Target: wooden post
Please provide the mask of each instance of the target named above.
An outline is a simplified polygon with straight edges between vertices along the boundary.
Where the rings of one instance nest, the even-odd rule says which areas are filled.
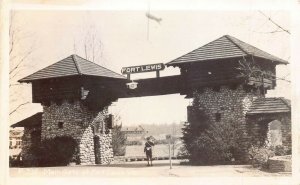
[[[127,74],[127,79],[130,80],[130,74]]]
[[[158,71],[156,71],[156,77],[159,78],[160,76],[160,72]]]
[[[262,75],[262,87],[263,93],[263,97],[265,97],[266,91],[265,93],[264,82],[264,74],[262,73],[261,77]]]
[[[166,136],[168,137],[169,141],[169,157],[170,169],[172,169],[172,165],[171,154],[171,135]]]

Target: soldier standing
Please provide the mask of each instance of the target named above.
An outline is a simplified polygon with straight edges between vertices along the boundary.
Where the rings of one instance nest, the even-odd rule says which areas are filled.
[[[154,144],[150,139],[150,137],[148,137],[146,142],[145,144],[144,151],[146,154],[147,162],[148,162],[147,166],[150,166],[150,163],[152,167],[152,148],[154,145]]]

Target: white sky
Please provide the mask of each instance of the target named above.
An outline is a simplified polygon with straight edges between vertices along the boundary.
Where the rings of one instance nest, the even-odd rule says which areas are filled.
[[[160,25],[150,19],[149,30],[149,40],[147,40],[147,19],[145,15],[147,9],[140,11],[17,11],[14,24],[25,33],[31,35],[17,48],[21,51],[34,45],[35,49],[29,60],[27,60],[17,79],[24,77],[42,68],[52,64],[74,53],[74,42],[76,46],[76,53],[83,56],[83,40],[88,31],[96,33],[103,46],[102,51],[101,64],[108,68],[120,73],[122,67],[155,63],[166,63],[215,39],[227,34],[235,37],[283,59],[289,60],[290,54],[290,36],[284,32],[270,34],[265,32],[273,31],[277,28],[257,11],[183,11],[150,11],[154,15],[163,19]],[[120,114],[124,125],[144,123],[172,123],[186,120],[186,107],[189,101],[178,95],[169,95],[165,96],[122,99],[112,105],[111,110]],[[12,116],[10,122],[13,123],[31,115],[38,111],[42,111],[39,105],[26,105]],[[281,11],[263,11],[284,28],[290,29],[289,12]],[[290,98],[290,84],[278,81],[278,85],[275,91],[269,92],[268,96],[282,96]],[[29,85],[18,89],[18,95],[14,97],[16,100],[12,107],[25,100],[31,101],[31,89]],[[277,67],[277,76],[281,77],[289,74],[289,65]],[[163,75],[178,74],[178,69],[171,67],[161,73]],[[155,76],[155,73],[150,73],[145,76]],[[139,77],[137,74],[132,77]]]

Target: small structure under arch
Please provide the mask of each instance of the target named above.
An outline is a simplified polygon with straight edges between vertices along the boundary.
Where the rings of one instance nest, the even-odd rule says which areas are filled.
[[[249,110],[246,114],[248,128],[248,132],[249,132],[252,138],[253,143],[257,144],[258,143],[262,145],[268,141],[272,140],[270,134],[270,127],[272,122],[277,121],[277,124],[281,123],[280,129],[281,131],[280,136],[281,134],[281,143],[286,149],[291,150],[291,106],[290,101],[284,98],[260,98],[255,100]],[[271,143],[266,143],[272,145],[272,141]]]

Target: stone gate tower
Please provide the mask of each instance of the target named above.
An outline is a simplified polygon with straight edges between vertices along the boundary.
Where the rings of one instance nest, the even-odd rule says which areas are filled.
[[[200,124],[202,121],[197,119],[197,112],[204,111],[211,122],[216,123],[223,122],[221,123],[237,122],[240,128],[243,132],[243,139],[241,147],[245,152],[255,137],[260,137],[256,129],[253,133],[251,129],[255,129],[255,124],[247,122],[247,114],[254,101],[260,100],[264,101],[267,90],[272,89],[276,86],[276,65],[281,64],[287,64],[287,62],[233,37],[226,35],[205,45],[166,64],[168,66],[179,67],[185,86],[182,94],[186,94],[188,98],[193,98],[193,104],[198,106],[188,106],[188,121],[192,124]],[[276,107],[271,107],[271,112],[259,112],[270,114],[274,113],[277,114]],[[259,108],[265,109],[262,104]],[[285,113],[289,111],[282,110]],[[260,113],[255,115],[261,116]],[[284,124],[290,124],[290,122]]]
[[[41,140],[48,138],[53,138],[57,136],[70,136],[77,141],[79,152],[77,157],[78,159],[77,163],[82,164],[103,164],[108,163],[113,159],[112,142],[112,138],[111,130],[105,121],[107,117],[107,106],[113,101],[117,99],[114,90],[106,84],[117,84],[124,83],[125,77],[82,58],[76,55],[72,55],[68,57],[20,80],[20,82],[28,82],[32,83],[32,99],[33,103],[39,103],[43,106],[42,123],[39,133]],[[25,160],[27,155],[25,154]]]

